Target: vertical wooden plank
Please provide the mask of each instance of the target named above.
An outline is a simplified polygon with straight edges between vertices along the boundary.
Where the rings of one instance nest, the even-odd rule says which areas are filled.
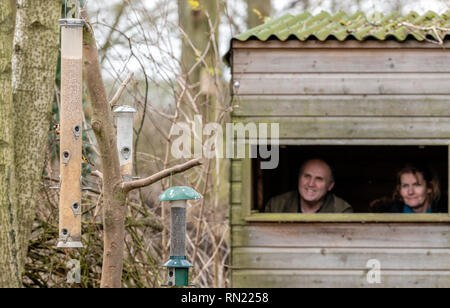
[[[232,218],[230,220],[231,224],[235,226],[236,225],[245,225],[246,223],[244,219],[243,212],[243,208],[241,204],[235,204],[230,207],[231,214],[230,214]]]
[[[239,160],[233,160],[231,166],[232,167],[231,174],[231,181],[234,182],[241,182],[242,180],[242,162]]]
[[[243,213],[242,213],[244,217],[248,216],[251,214],[252,196],[252,173],[251,158],[248,156],[242,160],[242,182],[243,184],[241,190],[242,209]]]
[[[231,185],[231,203],[234,204],[238,204],[242,203],[242,183],[240,182],[233,182]]]

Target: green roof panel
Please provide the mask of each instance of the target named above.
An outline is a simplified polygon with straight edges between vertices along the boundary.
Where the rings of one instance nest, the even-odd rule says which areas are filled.
[[[246,41],[250,39],[264,41],[271,39],[276,39],[282,41],[290,39],[296,39],[303,41],[310,39],[317,39],[321,41],[329,39],[336,39],[340,41],[348,39],[354,39],[362,41],[370,38],[380,40],[385,40],[389,38],[393,38],[399,41],[403,41],[409,38],[422,41],[426,38],[431,38],[438,41],[436,34],[432,29],[426,30],[417,29],[400,24],[406,22],[418,27],[430,27],[432,26],[449,29],[450,25],[450,10],[440,15],[432,11],[429,11],[422,15],[412,12],[402,17],[398,12],[393,12],[387,15],[378,12],[368,15],[360,11],[350,15],[342,11],[332,15],[326,12],[322,12],[314,16],[308,12],[303,12],[297,15],[286,14],[254,28],[248,30],[232,38],[241,41]],[[449,37],[450,31],[437,29],[441,40],[443,40]]]

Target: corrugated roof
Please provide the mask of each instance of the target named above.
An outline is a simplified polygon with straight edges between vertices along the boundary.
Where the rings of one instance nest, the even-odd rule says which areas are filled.
[[[287,14],[256,27],[232,38],[241,41],[246,41],[252,39],[263,41],[271,39],[276,39],[282,41],[290,39],[296,39],[303,41],[310,39],[316,39],[323,41],[330,39],[335,39],[342,41],[349,39],[355,39],[360,41],[371,38],[379,40],[385,40],[391,38],[401,41],[411,38],[421,41],[428,39],[439,41],[450,37],[450,16],[450,10],[440,15],[431,11],[421,15],[415,12],[411,12],[405,16],[401,16],[397,11],[387,15],[380,13],[366,15],[360,11],[350,15],[342,11],[332,15],[326,12],[322,12],[316,15],[312,15],[308,12],[304,12],[295,16]],[[418,28],[429,28],[435,26],[436,30],[430,29],[423,30]]]

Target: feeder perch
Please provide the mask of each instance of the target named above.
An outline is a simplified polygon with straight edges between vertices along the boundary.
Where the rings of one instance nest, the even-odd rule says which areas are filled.
[[[81,182],[82,142],[82,116],[83,112],[82,107],[82,42],[84,21],[81,19],[69,18],[59,20],[61,28],[61,98],[60,121],[60,180],[59,219],[59,238],[57,247],[68,248],[78,248],[82,247],[81,240]]]
[[[193,189],[185,186],[178,186],[176,187],[172,187],[163,192],[158,199],[160,201],[169,201],[171,208],[171,226],[170,237],[171,241],[170,248],[170,259],[162,266],[167,268],[167,286],[188,286],[189,268],[193,266],[192,264],[187,261],[185,240],[186,236],[186,200],[199,199],[203,197]]]
[[[119,154],[120,167],[122,176],[124,181],[128,181],[132,179],[133,157],[133,127],[134,115],[137,111],[133,107],[127,106],[121,106],[114,109],[114,114],[116,118],[117,132],[117,147]]]

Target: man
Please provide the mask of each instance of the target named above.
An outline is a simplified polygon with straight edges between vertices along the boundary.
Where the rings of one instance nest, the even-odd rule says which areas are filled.
[[[281,195],[271,198],[266,205],[265,212],[296,212],[308,214],[315,213],[352,213],[353,209],[348,203],[331,193],[335,183],[333,173],[330,166],[324,161],[319,159],[311,159],[302,164],[299,172],[298,185],[298,190],[285,193]]]

